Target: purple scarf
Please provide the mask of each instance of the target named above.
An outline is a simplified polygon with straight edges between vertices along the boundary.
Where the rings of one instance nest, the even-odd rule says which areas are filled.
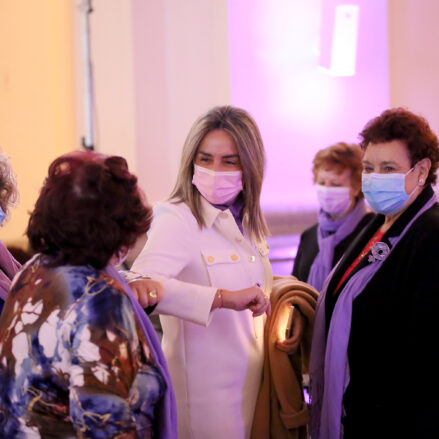
[[[233,216],[240,231],[244,234],[243,226],[242,225],[244,201],[242,191],[233,202],[228,203],[224,204],[212,204],[214,207],[223,211],[229,209]]]
[[[5,301],[7,294],[9,291],[12,280],[21,267],[21,266],[13,257],[8,250],[4,243],[0,241],[0,299]]]
[[[326,291],[331,277],[336,268],[332,270],[331,274],[326,280],[317,304],[316,310],[310,362],[311,390],[312,401],[311,412],[311,438],[316,439],[338,439],[342,438],[341,424],[343,396],[350,379],[350,374],[347,355],[351,324],[353,300],[359,295],[380,268],[384,260],[376,260],[352,275],[340,294],[334,308],[327,337],[326,336],[325,301]],[[434,194],[406,226],[399,236],[389,238],[392,250],[418,217],[433,206],[437,201]]]
[[[150,349],[156,362],[162,376],[166,383],[166,387],[165,394],[157,411],[158,438],[163,439],[177,439],[177,416],[175,398],[170,377],[167,368],[166,362],[154,329],[148,317],[143,309],[135,298],[130,287],[110,263],[104,271],[121,284],[132,303],[136,317],[148,343]]]
[[[336,220],[331,219],[327,214],[321,211],[319,215],[319,223],[317,233],[319,252],[315,258],[311,267],[307,282],[309,284],[319,291],[321,291],[324,282],[331,270],[334,256],[334,249],[340,242],[353,232],[366,213],[366,206],[364,200],[360,199],[356,204],[353,210],[344,217]]]

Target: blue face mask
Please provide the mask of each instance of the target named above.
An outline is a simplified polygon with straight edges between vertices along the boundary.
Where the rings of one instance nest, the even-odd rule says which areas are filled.
[[[404,174],[400,173],[381,174],[377,173],[362,174],[362,191],[371,208],[376,212],[386,215],[391,215],[400,211],[405,205],[414,191],[410,194],[405,193],[405,178],[414,168],[414,167]]]
[[[6,217],[6,214],[1,207],[0,205],[0,225],[3,222]]]

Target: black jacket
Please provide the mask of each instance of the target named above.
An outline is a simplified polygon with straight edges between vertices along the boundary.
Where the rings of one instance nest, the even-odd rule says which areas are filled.
[[[317,223],[304,231],[301,235],[297,253],[293,267],[292,275],[302,281],[307,282],[310,270],[315,258],[319,251],[317,236],[317,231],[318,225]],[[335,266],[338,261],[342,256],[351,243],[374,216],[374,213],[367,213],[358,224],[354,231],[337,245],[334,250],[334,255],[331,268]]]
[[[439,265],[439,206],[437,203],[415,221],[353,303],[352,322],[348,350],[348,357],[351,379],[344,396],[345,419],[345,439],[380,438],[439,438]],[[336,287],[344,273],[384,221],[384,215],[377,215],[373,221],[367,226],[344,255],[328,286],[326,298],[326,319],[330,320],[335,302],[346,283],[353,274],[369,263],[367,254],[334,295]],[[381,239],[391,247],[389,237],[397,236],[434,193],[429,185],[396,221]]]

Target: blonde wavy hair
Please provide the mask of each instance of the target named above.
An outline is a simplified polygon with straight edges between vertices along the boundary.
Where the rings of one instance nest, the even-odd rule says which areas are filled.
[[[18,194],[16,182],[16,177],[14,173],[7,157],[0,153],[0,206],[8,218],[8,215],[11,207],[15,207],[18,200]]]
[[[197,119],[190,130],[185,142],[182,153],[179,172],[176,183],[170,197],[171,202],[183,202],[188,205],[201,228],[205,226],[201,210],[200,193],[192,183],[194,168],[194,160],[199,146],[206,135],[213,130],[224,130],[232,137],[236,145],[242,167],[244,204],[243,211],[243,227],[247,234],[258,240],[264,239],[268,234],[268,229],[260,207],[260,198],[265,166],[265,152],[260,132],[254,120],[245,110],[231,106],[216,106]]]

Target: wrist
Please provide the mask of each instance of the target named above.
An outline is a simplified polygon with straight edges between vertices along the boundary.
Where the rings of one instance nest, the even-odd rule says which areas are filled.
[[[228,290],[223,289],[221,290],[222,302],[222,308],[233,309],[234,309],[234,304],[232,299],[231,301],[231,296],[234,293]]]
[[[147,279],[151,279],[151,277],[146,275],[129,270],[125,270],[123,271],[119,271],[119,273],[124,279],[127,283],[129,283],[140,280]]]
[[[223,308],[223,294],[224,290],[220,289],[218,289],[216,293],[217,304],[217,308]]]
[[[228,308],[226,298],[227,294],[227,290],[221,289],[217,289],[213,302],[212,307],[212,309],[221,308]]]

